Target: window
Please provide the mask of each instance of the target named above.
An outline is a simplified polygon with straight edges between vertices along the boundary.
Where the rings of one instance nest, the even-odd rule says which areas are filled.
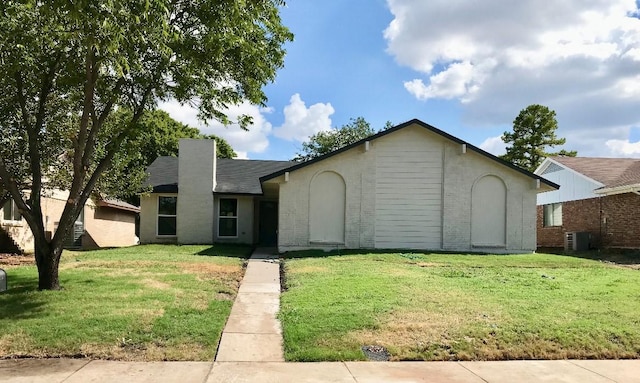
[[[22,217],[18,210],[18,209],[14,201],[11,199],[4,204],[3,209],[3,220],[6,221],[21,221]]]
[[[158,211],[157,234],[159,236],[176,236],[176,217],[177,197],[173,196],[160,196],[158,199]]]
[[[237,199],[221,198],[219,201],[219,218],[218,233],[219,237],[237,237],[237,220],[238,216],[237,211]]]
[[[543,227],[559,226],[563,225],[562,224],[562,203],[555,203],[551,204],[543,205]]]

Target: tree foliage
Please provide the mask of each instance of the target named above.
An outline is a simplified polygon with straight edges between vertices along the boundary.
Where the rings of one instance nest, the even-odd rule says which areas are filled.
[[[302,143],[302,150],[292,159],[295,161],[307,161],[334,151],[368,137],[377,133],[363,117],[351,118],[349,122],[342,127],[320,132],[310,136],[309,140]],[[385,125],[384,130],[388,129],[393,126],[389,121]]]
[[[225,124],[232,123],[224,111],[229,106],[245,101],[263,106],[266,99],[261,87],[273,80],[284,59],[283,44],[293,37],[280,21],[279,11],[283,0],[122,0],[118,1],[6,0],[0,3],[0,73],[0,177],[3,189],[10,193],[34,235],[40,289],[59,289],[58,266],[63,243],[82,207],[108,170],[121,165],[134,150],[142,129],[138,120],[159,101],[171,99],[197,106],[202,120],[215,119]],[[55,233],[51,239],[46,237],[40,197],[56,182],[70,193]],[[250,116],[240,116],[237,122],[246,129],[251,123]],[[121,109],[131,111],[111,118],[113,111]]]
[[[536,104],[532,104],[520,112],[513,122],[513,132],[504,132],[501,139],[508,145],[506,149],[507,153],[501,157],[501,158],[529,171],[534,171],[546,157],[556,155],[576,156],[578,152],[564,150],[554,153],[546,152],[547,148],[565,144],[566,138],[558,138],[555,133],[558,127],[555,111],[549,109],[548,107]]]
[[[160,110],[150,110],[144,112],[136,124],[136,130],[140,132],[132,144],[132,148],[126,152],[121,152],[118,160],[113,163],[112,167],[103,174],[94,191],[114,198],[118,198],[137,205],[142,184],[147,175],[145,170],[155,159],[161,156],[178,156],[179,140],[183,138],[206,139],[216,139],[217,158],[233,158],[238,156],[228,142],[222,138],[215,135],[202,134],[198,129],[174,120],[167,112]],[[108,123],[117,124],[131,118],[131,111],[121,109],[113,113],[109,118]]]

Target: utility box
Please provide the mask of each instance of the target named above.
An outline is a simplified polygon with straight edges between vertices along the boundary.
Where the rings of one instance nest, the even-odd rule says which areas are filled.
[[[591,236],[589,232],[566,232],[565,235],[565,242],[564,247],[565,251],[569,252],[578,251],[589,251]]]
[[[0,269],[0,292],[3,292],[7,290],[7,276],[6,272],[2,269]]]

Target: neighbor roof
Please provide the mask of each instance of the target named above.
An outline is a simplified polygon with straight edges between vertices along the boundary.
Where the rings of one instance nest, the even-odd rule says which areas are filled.
[[[138,213],[140,212],[140,208],[126,202],[120,200],[108,198],[103,198],[98,200],[97,205],[99,206],[112,208],[131,212]]]
[[[603,184],[603,188],[613,188],[640,184],[640,159],[624,158],[613,158],[579,157],[553,156],[549,159]]]
[[[216,180],[216,184],[215,193],[230,194],[239,194],[260,195],[263,193],[260,181],[260,177],[277,171],[283,168],[291,166],[294,162],[286,161],[252,160],[228,159],[217,159]],[[156,159],[147,169],[149,176],[145,185],[153,188],[153,192],[158,193],[178,193],[178,157],[163,156]]]
[[[264,176],[260,180],[261,182],[281,176],[286,172],[291,172],[346,151],[352,148],[362,144],[367,141],[372,141],[381,137],[412,125],[417,125],[456,143],[461,144],[465,144],[468,150],[476,151],[479,154],[510,168],[531,178],[539,180],[543,183],[555,189],[559,189],[559,185],[531,172],[516,166],[511,163],[501,159],[467,142],[449,134],[422,121],[417,119],[413,119],[404,123],[388,129],[332,152],[305,162],[299,163],[289,167]]]

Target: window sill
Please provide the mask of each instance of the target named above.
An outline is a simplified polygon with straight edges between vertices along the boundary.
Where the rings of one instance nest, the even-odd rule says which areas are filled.
[[[0,223],[3,226],[19,227],[24,226],[24,222],[22,221],[13,221],[5,220]]]

